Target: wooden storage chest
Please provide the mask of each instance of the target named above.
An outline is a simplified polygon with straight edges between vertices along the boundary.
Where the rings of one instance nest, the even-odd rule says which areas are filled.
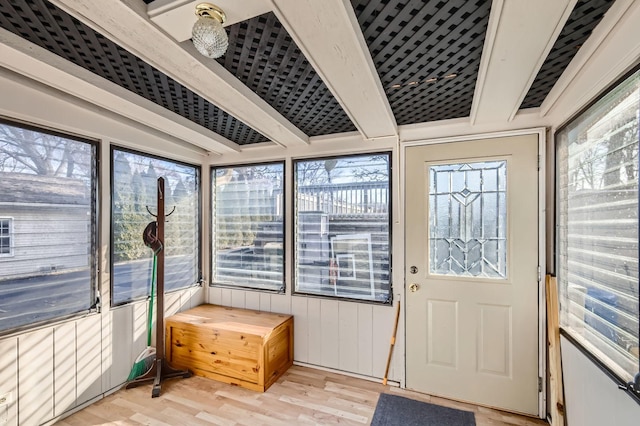
[[[187,368],[195,374],[258,391],[264,391],[280,377],[293,363],[293,316],[212,305],[201,305],[195,308],[174,315],[166,319],[166,358],[172,366],[182,369]]]

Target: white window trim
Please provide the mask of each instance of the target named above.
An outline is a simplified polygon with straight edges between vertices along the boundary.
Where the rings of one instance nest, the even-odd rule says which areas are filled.
[[[8,220],[9,228],[9,253],[0,253],[0,258],[5,258],[14,257],[14,222],[14,218],[12,217],[0,217],[0,221],[3,221]]]

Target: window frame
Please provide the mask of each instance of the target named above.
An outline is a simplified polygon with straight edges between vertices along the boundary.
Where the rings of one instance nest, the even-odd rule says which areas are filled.
[[[4,216],[0,218],[0,229],[2,229],[2,222],[7,220],[8,235],[4,236],[0,234],[0,238],[8,238],[9,242],[9,252],[5,253],[0,252],[0,257],[7,258],[14,257],[14,249],[13,251],[14,244],[13,227],[13,223],[14,217]]]
[[[210,246],[209,255],[209,287],[216,288],[223,288],[247,291],[254,291],[272,294],[286,294],[287,286],[286,278],[287,256],[286,220],[288,203],[286,193],[287,171],[287,161],[283,159],[270,161],[233,164],[228,164],[212,165],[210,168],[209,178],[210,186],[210,223],[209,242]],[[283,246],[282,267],[282,281],[280,289],[265,289],[252,286],[244,286],[221,282],[214,282],[214,264],[215,250],[214,246],[215,230],[213,223],[215,212],[215,202],[213,194],[214,188],[214,184],[213,174],[219,169],[238,168],[260,166],[267,166],[269,165],[282,165],[282,181],[283,185],[282,204],[282,242]]]
[[[292,245],[291,256],[291,266],[290,270],[291,278],[292,296],[308,297],[356,303],[369,304],[380,306],[393,306],[394,299],[393,274],[393,198],[393,150],[381,150],[383,151],[349,153],[334,155],[301,157],[291,158],[291,195],[292,205],[291,218],[292,218],[290,227]],[[336,295],[312,293],[297,290],[297,262],[298,258],[296,232],[297,234],[297,184],[296,165],[301,162],[322,161],[330,160],[334,159],[338,160],[353,157],[368,157],[378,155],[388,155],[389,160],[387,169],[388,175],[388,224],[388,265],[389,287],[387,298],[383,301],[356,298]]]
[[[553,199],[554,205],[549,207],[553,209],[554,227],[553,250],[553,269],[557,275],[560,262],[560,232],[558,232],[560,221],[560,186],[558,153],[559,147],[557,135],[582,116],[592,107],[605,97],[615,90],[623,83],[634,74],[640,71],[640,64],[637,64],[627,72],[604,88],[595,98],[567,119],[563,124],[556,128],[553,134],[554,146],[554,159],[553,188],[555,192]],[[638,368],[638,372],[635,377],[635,382],[629,382],[622,378],[615,369],[611,367],[577,338],[559,322],[559,333],[564,337],[609,378],[615,382],[618,388],[622,390],[640,405],[640,364]],[[638,187],[638,211],[640,211],[640,177],[636,176]],[[638,230],[639,262],[640,260],[640,213],[638,219]],[[640,324],[640,310],[638,311],[638,319]],[[637,122],[640,128],[640,117]],[[638,165],[640,169],[640,157]]]
[[[101,195],[100,177],[101,173],[101,145],[100,141],[86,137],[35,124],[0,117],[0,125],[4,125],[16,127],[31,131],[58,137],[89,145],[91,153],[91,187],[90,191],[91,195],[90,205],[91,215],[91,220],[89,236],[89,274],[90,278],[89,287],[91,302],[88,308],[71,313],[59,315],[51,318],[37,321],[0,331],[0,338],[26,332],[66,321],[84,317],[90,314],[99,314],[101,307],[101,281],[99,277],[100,270],[99,266],[102,258],[99,248],[102,242],[100,233],[98,231],[101,227],[102,217],[100,213]],[[6,258],[15,256],[15,251],[11,248],[11,255],[0,255]],[[13,237],[13,217],[11,217],[11,226],[10,233]]]
[[[196,282],[192,285],[176,289],[165,290],[166,294],[173,293],[196,287],[202,287],[203,278],[202,273],[202,166],[200,165],[172,159],[158,155],[114,144],[110,144],[110,192],[109,221],[110,225],[109,234],[110,253],[109,258],[109,273],[111,277],[109,281],[110,291],[110,306],[113,308],[130,304],[149,299],[150,295],[135,297],[122,302],[114,303],[114,282],[113,278],[114,258],[113,254],[114,246],[114,205],[113,201],[114,179],[114,152],[118,151],[146,157],[152,159],[170,162],[183,166],[195,168],[196,172],[196,180],[198,187],[197,207],[196,208],[197,213],[196,217],[198,238],[197,258],[198,278]]]

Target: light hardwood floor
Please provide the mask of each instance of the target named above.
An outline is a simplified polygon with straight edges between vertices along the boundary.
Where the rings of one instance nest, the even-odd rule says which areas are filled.
[[[120,425],[248,425],[307,425],[320,424],[365,425],[371,422],[380,393],[389,393],[427,402],[475,412],[476,425],[517,425],[521,426],[546,425],[543,421],[490,409],[434,397],[347,376],[293,365],[266,393],[260,393],[200,377],[163,382],[161,397],[151,399],[151,385],[127,390],[121,390],[58,422],[59,426]]]

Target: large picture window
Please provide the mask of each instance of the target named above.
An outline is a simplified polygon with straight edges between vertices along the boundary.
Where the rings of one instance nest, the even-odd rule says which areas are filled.
[[[212,252],[212,284],[277,291],[284,291],[284,258],[283,197],[284,163],[213,168],[211,176],[212,188],[212,227],[213,231]]]
[[[561,297],[561,326],[565,332],[624,381],[630,381],[639,370],[638,347],[639,320],[638,229],[638,168],[640,89],[640,72],[636,72],[609,92],[592,106],[557,132],[558,231],[557,242],[559,288]]]
[[[0,332],[17,328],[89,310],[95,303],[95,269],[96,179],[97,173],[96,146],[91,143],[20,126],[0,122]]]
[[[295,178],[295,291],[299,293],[389,303],[391,298],[390,281],[390,153],[382,153],[309,160],[294,161]]]
[[[142,238],[143,232],[148,223],[154,221],[157,205],[157,179],[162,176],[165,180],[165,211],[167,215],[163,245],[165,260],[165,291],[176,290],[199,284],[200,278],[200,269],[199,168],[139,153],[118,149],[112,149],[112,260],[111,274],[112,288],[112,304],[117,305],[148,296],[152,277],[153,251],[145,245]]]

